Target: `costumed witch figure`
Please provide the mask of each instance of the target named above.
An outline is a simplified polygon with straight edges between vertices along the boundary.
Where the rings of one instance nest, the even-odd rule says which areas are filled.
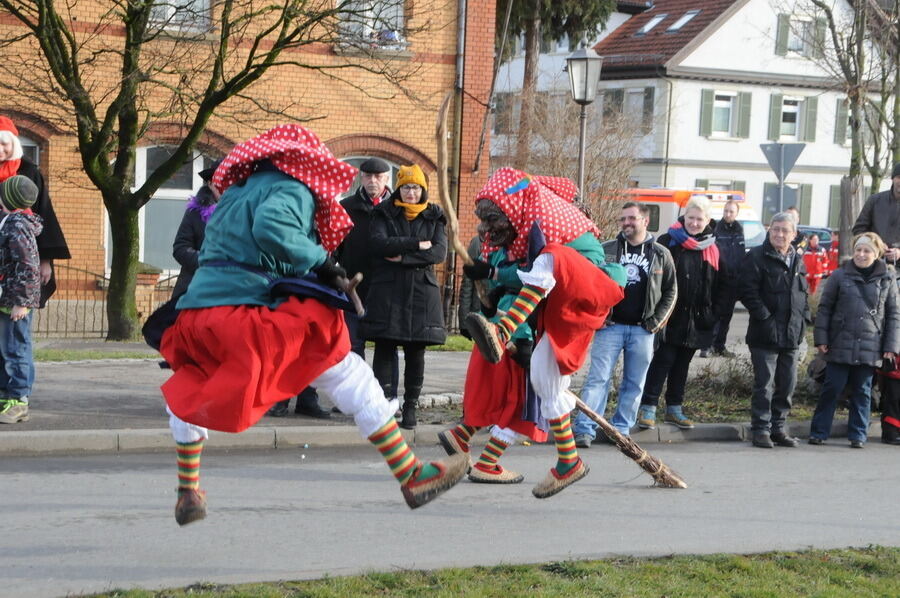
[[[178,304],[179,313],[174,325],[164,333],[160,350],[174,372],[162,387],[170,417],[170,426],[176,443],[179,481],[175,517],[181,526],[206,516],[206,496],[199,488],[199,461],[208,429],[237,433],[255,424],[273,404],[311,385],[327,391],[342,412],[353,416],[360,431],[381,453],[399,482],[408,506],[417,508],[451,487],[464,475],[467,461],[461,456],[430,463],[419,462],[403,438],[394,419],[397,404],[387,400],[367,363],[352,351],[342,311],[320,298],[347,288],[346,272],[329,257],[353,225],[336,198],[351,185],[357,169],[335,158],[312,132],[298,125],[282,125],[234,147],[216,171],[212,182],[223,195],[208,224],[196,274]],[[306,276],[298,286],[312,292],[280,296],[269,291],[275,282]]]
[[[508,167],[497,171],[475,198],[484,258],[464,270],[472,279],[488,279],[509,285],[510,267],[515,269],[517,293],[507,301],[509,307],[492,322],[481,313],[470,313],[466,323],[480,354],[471,358],[464,396],[464,423],[440,435],[442,445],[450,455],[468,454],[468,442],[480,426],[496,424],[484,454],[472,471],[475,481],[520,482],[519,475],[505,472],[496,462],[518,432],[540,440],[539,419],[546,419],[558,450],[558,460],[545,479],[532,488],[536,498],[550,497],[585,476],[588,470],[576,451],[569,413],[575,408],[575,399],[568,391],[571,376],[585,361],[594,332],[602,326],[612,306],[623,298],[624,272],[619,264],[605,264],[605,256],[595,224],[573,203],[578,187],[566,178],[533,176]],[[531,355],[528,381],[533,389],[532,394],[518,375],[522,368],[507,352],[527,347],[518,334],[541,303],[536,320],[537,339]],[[537,406],[527,399],[536,395]],[[499,380],[507,386],[497,387]]]

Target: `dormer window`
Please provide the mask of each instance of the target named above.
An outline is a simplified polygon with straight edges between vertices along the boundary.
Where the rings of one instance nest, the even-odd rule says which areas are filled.
[[[662,21],[667,17],[667,14],[661,14],[653,17],[643,26],[634,34],[637,35],[645,35],[655,27]]]
[[[685,25],[702,11],[698,9],[688,11],[672,24],[666,31],[669,32],[677,32]]]

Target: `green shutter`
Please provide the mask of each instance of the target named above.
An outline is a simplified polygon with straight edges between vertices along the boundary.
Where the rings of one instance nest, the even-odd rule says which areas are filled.
[[[750,92],[740,92],[737,97],[738,108],[738,116],[737,137],[742,138],[749,138],[752,95]]]
[[[712,132],[713,104],[714,104],[714,90],[710,89],[703,89],[701,92],[700,130],[700,136],[710,136]]]
[[[700,189],[708,189],[708,185],[709,183],[708,179],[695,179],[695,183],[694,187]]]
[[[746,182],[741,180],[733,180],[731,186],[732,190],[744,192],[746,191]]]
[[[770,100],[769,124],[768,131],[768,140],[777,141],[780,136],[781,121],[783,105],[783,94],[772,94]]]
[[[828,219],[829,227],[833,229],[839,229],[840,227],[841,185],[831,185],[830,188],[829,211]]]
[[[824,52],[826,36],[826,20],[823,18],[816,18],[814,24],[814,37],[812,42],[814,45],[812,52],[813,57],[820,58],[824,57]]]
[[[645,133],[650,131],[652,129],[654,112],[654,97],[655,87],[644,87],[643,103],[642,126]]]
[[[846,142],[846,134],[848,123],[848,108],[844,99],[839,98],[836,102],[835,115],[835,119],[834,142],[839,145],[844,145]]]
[[[775,49],[775,54],[779,56],[786,56],[790,24],[790,17],[786,14],[779,14],[777,18],[776,44]]]
[[[809,224],[810,218],[812,198],[812,184],[801,184],[799,192],[800,197],[799,200],[800,224]]]
[[[802,135],[802,141],[814,142],[816,137],[817,103],[819,98],[812,96],[804,99],[802,105],[803,111]]]

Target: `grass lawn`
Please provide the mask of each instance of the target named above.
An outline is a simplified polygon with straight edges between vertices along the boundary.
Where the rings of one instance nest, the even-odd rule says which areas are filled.
[[[198,598],[336,598],[382,596],[415,597],[489,597],[508,598],[522,596],[545,598],[568,596],[655,598],[704,597],[765,598],[797,597],[834,598],[900,597],[900,548],[869,547],[864,549],[772,553],[757,555],[680,556],[655,559],[622,558],[599,561],[569,561],[535,565],[375,573],[354,577],[328,578],[320,580],[227,586],[200,584],[181,589],[157,591],[116,591],[95,595],[112,598],[173,598],[187,596]]]

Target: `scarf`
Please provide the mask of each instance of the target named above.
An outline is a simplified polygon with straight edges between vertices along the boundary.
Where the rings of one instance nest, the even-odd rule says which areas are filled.
[[[428,207],[428,203],[424,202],[413,204],[403,202],[396,198],[393,203],[398,207],[403,207],[407,221],[413,221],[422,211]]]
[[[201,219],[204,223],[207,223],[214,212],[218,203],[216,202],[209,203],[202,201],[198,194],[190,197],[185,210],[193,210],[199,212]]]
[[[507,249],[509,260],[516,261],[525,258],[528,252],[528,240],[534,224],[538,223],[547,243],[565,244],[589,231],[599,237],[599,231],[594,224],[573,202],[577,194],[577,186],[570,180],[562,177],[532,176],[524,172],[510,168],[501,168],[495,172],[476,196],[476,202],[481,199],[490,200],[504,213],[516,230],[517,236]],[[482,255],[486,256],[497,248],[483,243]]]
[[[715,243],[716,239],[714,235],[707,233],[701,233],[696,236],[689,235],[683,226],[681,219],[679,219],[667,230],[670,237],[669,247],[673,247],[680,244],[683,249],[695,251],[701,251],[702,260],[708,263],[716,270],[718,270],[719,264],[719,249]]]
[[[336,158],[327,147],[313,132],[299,125],[288,124],[278,126],[258,136],[235,146],[225,158],[213,176],[213,183],[222,193],[233,184],[243,181],[252,174],[255,162],[267,159],[280,171],[305,184],[313,193],[315,204],[315,224],[323,247],[330,253],[338,247],[353,226],[352,220],[338,201],[338,196],[349,189],[357,173],[358,169]]]

